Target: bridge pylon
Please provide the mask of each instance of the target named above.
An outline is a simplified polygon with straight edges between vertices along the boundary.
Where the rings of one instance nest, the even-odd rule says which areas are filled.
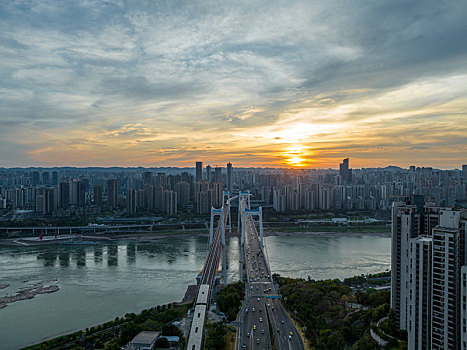
[[[228,215],[228,224],[227,229],[228,227],[230,234],[232,231],[231,219],[230,210],[230,206],[231,208],[230,201],[230,192],[228,191],[223,191],[223,199],[222,201],[223,205],[227,205]]]
[[[220,216],[221,228],[221,238],[222,260],[222,268],[223,274],[224,284],[227,284],[226,269],[226,251],[225,228],[225,224],[224,207],[218,209],[214,208],[211,208],[210,226],[209,239],[209,246],[211,246],[213,242],[214,226],[214,220],[215,216]]]
[[[242,192],[244,191],[240,191],[238,197],[239,202],[238,209],[238,218],[237,233],[240,233],[240,228],[241,214],[242,206],[243,208],[242,201],[246,198],[247,198],[248,204],[248,208],[250,208],[250,192],[248,191]]]
[[[246,215],[248,214],[252,216],[258,216],[259,220],[260,240],[261,247],[264,248],[263,233],[263,229],[262,212],[262,208],[261,206],[256,209],[251,209],[245,208],[244,211],[244,215]]]

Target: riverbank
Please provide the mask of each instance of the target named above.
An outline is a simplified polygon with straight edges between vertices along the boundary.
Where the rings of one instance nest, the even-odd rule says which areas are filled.
[[[359,237],[364,236],[387,237],[391,237],[391,231],[367,230],[363,227],[354,227],[350,230],[345,231],[341,228],[338,230],[332,226],[327,230],[322,228],[318,231],[314,231],[313,227],[307,228],[290,227],[290,228],[265,229],[264,234],[265,237],[272,236],[302,236],[325,237],[335,238],[344,237]],[[175,237],[208,237],[209,233],[204,230],[175,230],[177,231],[149,232],[130,232],[111,234],[85,235],[78,235],[79,239],[82,239],[101,242],[105,242],[122,240],[149,241]],[[0,245],[15,246],[31,246],[53,244],[76,238],[76,235],[60,235],[56,238],[53,236],[44,236],[42,240],[38,237],[28,237],[0,240]],[[225,237],[240,237],[236,231],[231,233],[227,232]]]
[[[302,236],[325,237],[335,238],[348,237],[354,237],[369,236],[391,238],[391,232],[327,232],[323,231],[319,232],[305,232],[301,231],[293,232],[269,231],[264,233],[264,236]]]

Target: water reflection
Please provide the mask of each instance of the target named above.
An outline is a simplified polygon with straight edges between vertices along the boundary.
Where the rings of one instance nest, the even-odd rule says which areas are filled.
[[[57,259],[57,253],[56,249],[52,250],[47,250],[39,252],[39,253],[37,256],[37,260],[42,260],[45,267],[52,266],[54,266]]]
[[[116,267],[118,264],[118,246],[116,245],[111,245],[107,246],[107,265],[110,267]]]
[[[135,243],[131,242],[127,244],[126,252],[127,258],[127,263],[130,264],[134,264],[136,260],[137,245]]]
[[[74,257],[76,261],[76,266],[79,267],[77,268],[86,266],[86,253],[84,248],[82,247],[76,247],[74,250]]]
[[[99,264],[97,263],[102,263],[103,257],[103,250],[102,246],[94,246],[94,253],[93,251],[94,257],[94,263]]]
[[[60,267],[67,267],[69,266],[70,258],[69,252],[66,250],[62,250],[58,255],[59,263]]]

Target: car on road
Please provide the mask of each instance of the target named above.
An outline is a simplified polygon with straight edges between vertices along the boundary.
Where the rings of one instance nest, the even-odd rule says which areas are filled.
[[[259,296],[257,299],[258,303],[260,300]]]
[[[289,334],[289,340],[293,339],[292,338],[291,334],[290,336]]]
[[[254,325],[253,328],[253,330],[256,330],[256,325]]]
[[[245,311],[245,313],[248,313],[248,308],[246,308]]]
[[[260,317],[259,321],[262,322],[263,319]]]
[[[250,333],[248,331],[247,333],[247,337],[250,337]]]
[[[247,349],[246,345],[244,344],[243,343],[242,349],[245,350]]]
[[[261,331],[262,334],[265,334],[265,332],[263,328]]]
[[[255,308],[253,306],[252,311],[253,312],[255,312]]]
[[[259,344],[260,343],[260,339],[258,338],[257,337],[256,343]]]
[[[281,320],[281,323],[284,324],[284,320]]]
[[[276,329],[277,333],[280,333],[280,329]]]

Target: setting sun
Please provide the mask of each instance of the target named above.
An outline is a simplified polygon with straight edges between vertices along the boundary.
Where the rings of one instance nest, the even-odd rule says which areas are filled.
[[[301,158],[297,156],[295,156],[287,160],[288,164],[292,166],[304,166],[305,159]]]
[[[288,149],[284,154],[285,159],[285,163],[290,166],[297,167],[302,167],[307,165],[307,160],[303,151],[305,147],[301,146],[295,146],[293,147]]]

